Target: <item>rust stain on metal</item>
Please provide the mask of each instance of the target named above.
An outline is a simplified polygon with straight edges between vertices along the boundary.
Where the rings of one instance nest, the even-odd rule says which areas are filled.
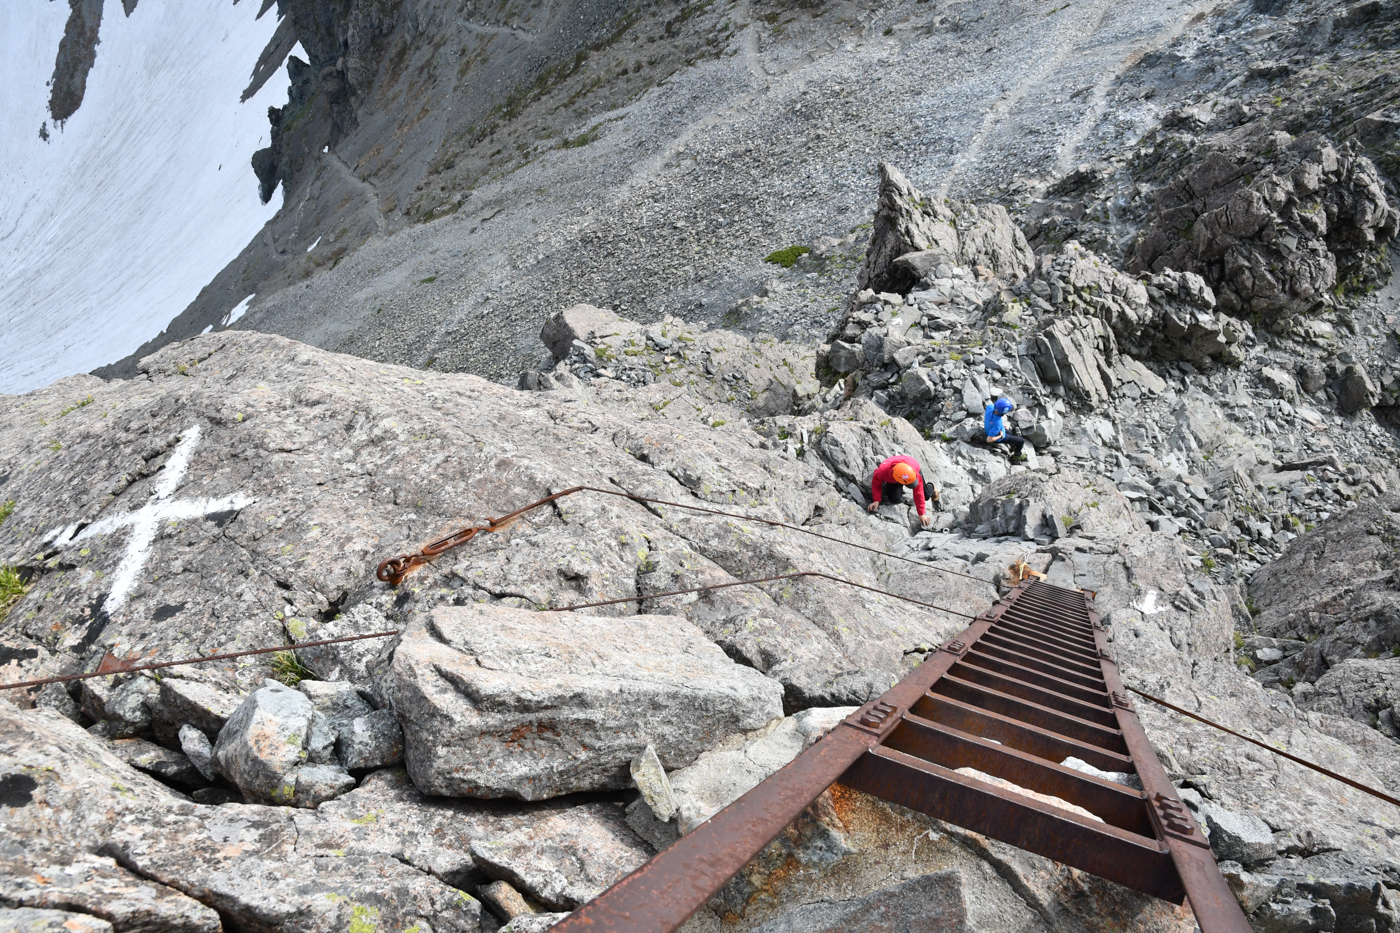
[[[881,697],[866,704],[777,773],[555,927],[557,933],[671,931],[683,923],[835,781],[832,800],[838,814],[851,790],[859,790],[1178,904],[1188,900],[1202,933],[1251,933],[1249,925],[1219,871],[1198,825],[1175,793],[1143,730],[1120,678],[1090,592],[1050,586],[1033,574],[1021,573],[1021,583]],[[1072,755],[1107,771],[1135,773],[1144,788],[1139,791],[1062,765]],[[1007,783],[995,785],[959,771],[969,768]],[[1063,801],[1098,817],[1093,820],[1054,802]]]

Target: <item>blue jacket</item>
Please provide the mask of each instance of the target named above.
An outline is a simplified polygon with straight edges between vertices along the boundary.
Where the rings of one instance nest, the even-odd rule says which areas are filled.
[[[984,417],[984,433],[987,438],[993,438],[1005,432],[1004,417],[995,413],[994,403],[988,405],[985,410]]]

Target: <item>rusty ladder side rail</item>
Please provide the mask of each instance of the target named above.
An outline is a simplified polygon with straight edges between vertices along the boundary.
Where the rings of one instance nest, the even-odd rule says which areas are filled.
[[[1251,929],[1217,866],[1204,836],[1167,777],[1128,698],[1089,593],[1064,589],[1032,579],[1013,589],[877,700],[868,702],[808,750],[553,928],[560,933],[668,933],[682,924],[834,782],[843,784],[1177,904],[1188,898],[1202,933],[1250,933]],[[1102,771],[1137,775],[1142,791],[1063,764],[1071,756]],[[1058,798],[1094,816],[1034,798],[1020,790]]]

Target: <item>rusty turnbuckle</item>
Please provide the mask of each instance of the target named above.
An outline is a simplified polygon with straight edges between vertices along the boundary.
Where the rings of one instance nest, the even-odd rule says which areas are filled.
[[[868,703],[783,768],[554,927],[556,933],[664,933],[680,926],[826,789],[837,782],[1173,903],[1188,899],[1202,933],[1250,933],[1251,929],[1192,814],[1182,803],[1155,754],[1124,687],[1089,593],[1056,587],[1032,578],[1020,584],[877,700]],[[965,768],[1077,806],[1098,819],[958,771]],[[1065,766],[1070,757],[1104,772],[1136,774],[1142,790]]]

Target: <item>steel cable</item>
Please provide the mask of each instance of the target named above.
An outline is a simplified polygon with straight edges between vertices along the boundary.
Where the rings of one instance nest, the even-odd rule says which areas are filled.
[[[1274,754],[1299,764],[1398,807],[1400,807],[1400,800],[1394,797],[1332,771],[1314,763],[1273,747],[1263,742],[1242,734],[1227,727],[1130,686],[1126,686],[1128,690],[1150,701],[1175,712],[1203,723],[1220,731],[1256,745]]]
[[[501,530],[515,519],[527,512],[580,492],[592,492],[631,500],[640,504],[664,505],[700,513],[758,523],[793,531],[946,574],[986,584],[991,582],[975,576],[941,567],[928,562],[892,554],[881,549],[848,541],[784,522],[597,487],[575,486],[550,495],[498,518],[488,519],[486,525],[462,529],[424,546],[418,553],[400,555],[383,561],[377,569],[377,578],[397,586],[412,570],[429,563],[435,557],[472,539],[477,533]]]

